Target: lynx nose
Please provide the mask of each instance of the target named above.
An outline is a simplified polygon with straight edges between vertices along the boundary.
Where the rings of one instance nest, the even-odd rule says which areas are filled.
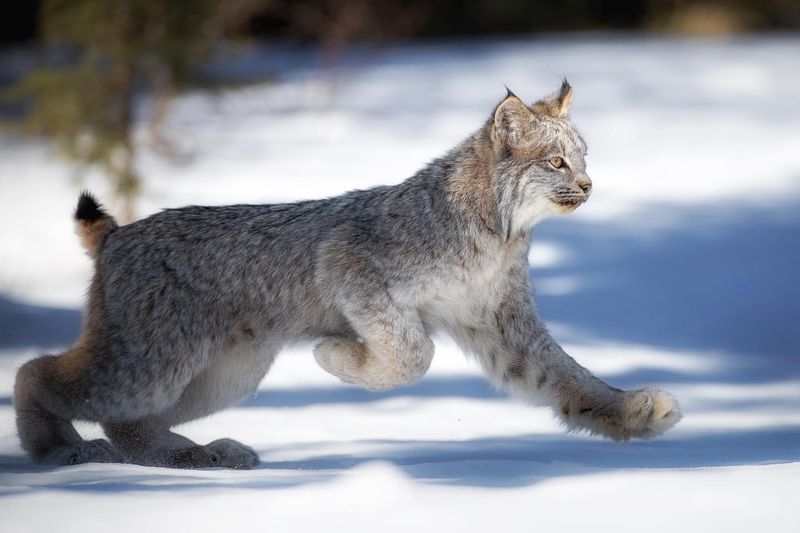
[[[591,180],[588,176],[584,175],[576,179],[576,183],[581,189],[584,193],[588,195],[592,188],[592,184]]]

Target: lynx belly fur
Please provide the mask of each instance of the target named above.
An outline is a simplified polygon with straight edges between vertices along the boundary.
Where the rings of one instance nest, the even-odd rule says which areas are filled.
[[[119,462],[178,467],[254,467],[259,458],[252,448],[227,438],[201,446],[171,431],[172,427],[233,405],[254,391],[281,350],[292,343],[314,341],[316,363],[341,380],[373,390],[384,390],[417,380],[425,374],[435,353],[431,334],[444,331],[477,360],[493,383],[528,401],[549,406],[570,430],[584,430],[618,440],[655,437],[680,420],[679,406],[669,394],[653,388],[625,391],[612,387],[582,367],[553,340],[537,314],[527,273],[531,226],[550,213],[570,213],[588,199],[592,187],[585,168],[585,143],[566,117],[573,91],[565,81],[558,92],[529,106],[509,92],[479,131],[399,185],[350,192],[336,198],[275,205],[243,205],[170,209],[120,228],[88,193],[81,196],[75,216],[79,234],[95,264],[82,333],[76,343],[61,355],[44,355],[21,366],[16,379],[14,401],[21,444],[34,461],[44,463]],[[100,422],[109,439],[84,441],[71,424],[77,419]]]

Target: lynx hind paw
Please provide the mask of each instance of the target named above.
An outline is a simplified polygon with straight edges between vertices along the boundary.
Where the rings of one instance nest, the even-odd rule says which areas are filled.
[[[126,462],[124,455],[112,444],[108,441],[103,439],[96,439],[98,440],[83,441],[70,445],[57,448],[44,457],[39,462],[43,464],[62,465],[73,465],[87,463],[122,463]]]
[[[626,436],[645,439],[660,435],[675,425],[682,417],[678,403],[670,394],[655,388],[647,388],[636,391],[626,392],[623,402],[624,425],[626,429]]]
[[[218,456],[218,467],[236,469],[250,469],[258,465],[260,461],[259,457],[256,451],[252,448],[235,440],[226,438],[214,441],[205,446],[204,448],[213,452]]]
[[[171,468],[180,468],[187,469],[220,467],[220,457],[217,452],[205,446],[196,445],[173,451],[165,465]]]
[[[232,439],[220,439],[203,446],[198,445],[176,450],[166,465],[173,468],[214,468],[251,469],[259,463],[259,456],[252,448]]]

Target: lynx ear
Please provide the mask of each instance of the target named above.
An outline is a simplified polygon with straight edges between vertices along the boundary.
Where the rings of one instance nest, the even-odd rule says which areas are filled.
[[[534,111],[556,118],[562,118],[567,115],[570,106],[572,102],[573,94],[572,88],[566,79],[564,79],[560,88],[557,92],[546,98],[535,103],[532,107]]]
[[[519,145],[530,129],[531,125],[531,110],[509,89],[507,89],[507,94],[503,101],[499,103],[493,114],[492,131],[495,142],[501,143],[511,147]]]

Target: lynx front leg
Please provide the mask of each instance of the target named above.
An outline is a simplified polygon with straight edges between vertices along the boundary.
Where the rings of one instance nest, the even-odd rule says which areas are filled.
[[[461,328],[454,332],[457,339],[468,351],[477,354],[483,368],[497,383],[514,394],[535,403],[550,405],[570,429],[583,429],[619,440],[634,438],[649,438],[662,433],[677,423],[681,416],[677,401],[668,393],[652,388],[630,391],[623,391],[610,386],[595,376],[563,351],[540,322],[529,299],[514,295],[502,303],[484,328]],[[517,294],[528,294],[524,289]]]
[[[391,305],[367,318],[364,313],[352,313],[351,324],[362,340],[333,337],[325,338],[315,349],[314,354],[317,362],[322,368],[346,382],[359,385],[373,391],[387,390],[421,378],[429,368],[434,352],[433,342],[424,331],[420,320],[415,311],[401,309]]]
[[[428,371],[434,352],[434,344],[426,332],[416,309],[403,306],[394,300],[387,289],[388,283],[381,273],[374,269],[368,254],[363,254],[349,243],[352,228],[337,228],[336,236],[321,245],[319,263],[317,267],[317,283],[326,290],[348,322],[351,330],[347,335],[326,337],[314,350],[315,359],[322,368],[346,382],[359,385],[374,391],[387,390],[420,378]]]
[[[432,342],[428,338],[419,344],[406,344],[391,341],[386,343],[353,340],[337,337],[328,337],[315,347],[314,354],[316,361],[323,369],[347,383],[359,385],[371,391],[385,391],[415,381],[423,376],[430,366],[434,349]]]
[[[328,337],[315,347],[314,354],[316,361],[323,369],[348,383],[356,384],[373,391],[384,391],[417,380],[427,372],[434,354],[434,344],[425,331],[416,311],[397,306],[385,292],[377,291],[362,300],[352,298],[344,303],[345,314],[358,338]]]

